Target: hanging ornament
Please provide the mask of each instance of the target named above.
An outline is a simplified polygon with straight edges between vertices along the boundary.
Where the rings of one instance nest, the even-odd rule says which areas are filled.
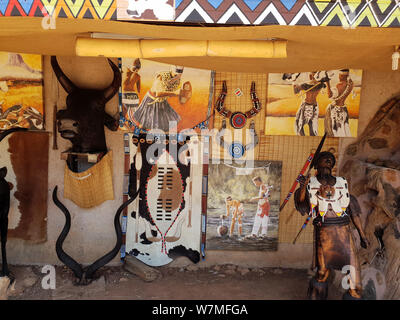
[[[228,149],[229,153],[230,154],[232,158],[240,158],[244,155],[245,149],[243,145],[241,143],[237,142],[233,142],[229,147]]]
[[[236,129],[240,129],[244,127],[246,123],[246,117],[244,113],[240,112],[234,112],[230,118],[230,123],[232,127]]]
[[[215,108],[219,114],[225,118],[230,118],[230,123],[232,127],[236,129],[240,129],[244,127],[246,123],[246,119],[253,117],[261,111],[261,104],[257,96],[255,86],[254,80],[251,84],[250,94],[252,102],[252,108],[244,113],[240,112],[236,112],[232,113],[232,112],[225,108],[224,104],[225,98],[227,94],[227,90],[226,81],[223,81],[222,88],[221,92],[216,102]]]
[[[219,142],[220,146],[227,150],[231,157],[237,159],[235,158],[240,158],[244,156],[245,152],[252,149],[257,145],[259,140],[258,136],[255,131],[255,124],[253,120],[251,122],[249,127],[251,142],[245,145],[244,145],[239,142],[235,141],[231,143],[226,143],[223,136],[226,128],[226,121],[227,120],[223,119],[221,129],[216,136],[217,140]]]
[[[220,94],[216,102],[216,106],[215,107],[218,113],[223,116],[223,117],[228,118],[232,115],[232,112],[228,110],[224,107],[224,101],[227,94],[227,92],[226,81],[223,81],[222,89]]]
[[[258,144],[259,140],[258,136],[255,130],[255,124],[254,120],[252,120],[249,126],[250,136],[252,140],[251,142],[245,145],[245,150],[247,151],[253,149]]]

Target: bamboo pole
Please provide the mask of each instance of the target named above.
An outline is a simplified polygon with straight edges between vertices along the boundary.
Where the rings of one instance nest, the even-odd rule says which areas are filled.
[[[257,40],[251,41],[247,40],[229,41],[201,40],[140,40],[136,39],[132,40],[85,38],[77,38],[75,49],[77,56],[94,56],[117,57],[159,58],[164,57],[203,57],[207,56],[220,57],[245,58],[287,58],[286,48],[287,42],[279,40]]]

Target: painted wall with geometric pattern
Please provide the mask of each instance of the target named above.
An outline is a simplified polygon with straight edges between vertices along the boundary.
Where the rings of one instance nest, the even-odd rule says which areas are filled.
[[[400,3],[396,0],[301,0],[175,0],[175,13],[173,22],[188,23],[243,25],[324,26],[342,26],[347,28],[362,27],[400,27]],[[41,17],[49,15],[60,18],[116,20],[123,19],[118,17],[117,10],[118,5],[117,0],[0,0],[0,16],[26,16]],[[137,0],[138,4],[145,0]]]
[[[176,0],[176,22],[237,24],[252,25],[286,25],[291,26],[295,25],[312,26],[377,27],[399,27],[400,5],[397,1],[387,0],[376,0],[372,1],[360,0],[345,1],[341,0],[265,0],[184,0]]]

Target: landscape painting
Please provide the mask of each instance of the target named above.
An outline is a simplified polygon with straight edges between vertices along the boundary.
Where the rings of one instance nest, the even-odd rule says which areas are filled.
[[[43,80],[42,65],[42,58],[40,55],[0,52],[0,130],[4,130],[17,127],[26,128],[32,130],[44,130]]]

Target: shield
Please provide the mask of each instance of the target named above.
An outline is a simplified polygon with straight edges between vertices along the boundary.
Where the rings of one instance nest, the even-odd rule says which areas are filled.
[[[182,176],[179,169],[176,165],[173,159],[166,150],[165,150],[152,167],[146,186],[146,204],[149,215],[158,233],[156,237],[158,239],[152,239],[155,237],[148,237],[148,240],[153,241],[162,240],[162,249],[166,254],[165,242],[176,238],[174,233],[168,237],[171,229],[177,220],[182,210],[182,203],[184,200],[184,194]]]
[[[191,176],[191,163],[186,158],[189,147],[188,138],[177,144],[176,138],[157,136],[151,137],[145,134],[129,139],[131,151],[136,152],[135,156],[131,158],[129,184],[128,190],[140,188],[137,202],[128,207],[126,243],[126,253],[135,257],[145,263],[152,266],[160,266],[168,263],[178,256],[185,256],[195,263],[200,260],[200,245],[199,240],[201,219],[200,215],[191,215],[190,210],[198,207],[198,201],[202,200],[196,196],[191,204],[191,195],[201,193],[201,184],[197,183],[200,166]],[[136,165],[138,161],[143,162],[139,169]],[[191,184],[192,177],[195,182],[192,189]]]

